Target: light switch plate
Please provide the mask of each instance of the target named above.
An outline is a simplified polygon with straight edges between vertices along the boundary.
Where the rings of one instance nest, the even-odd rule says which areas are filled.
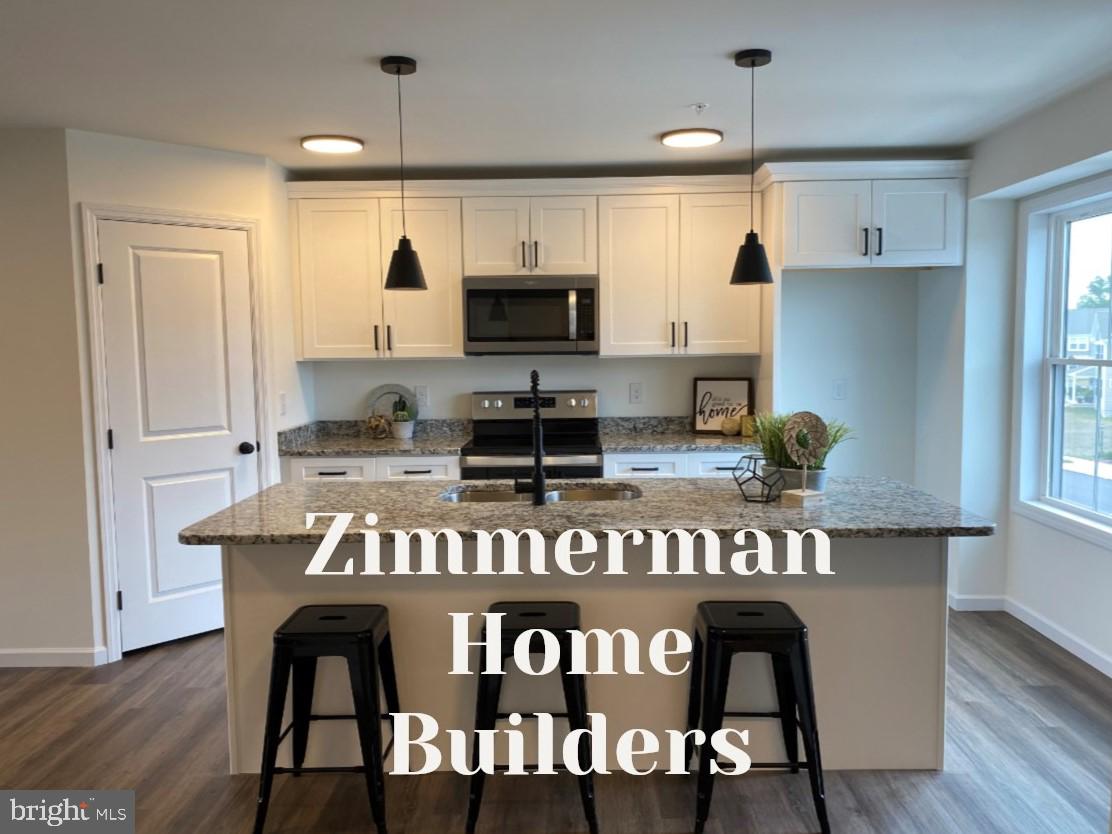
[[[428,407],[429,403],[429,387],[426,385],[415,385],[414,390],[419,408],[424,407]]]
[[[845,378],[834,379],[832,386],[832,399],[837,400],[845,400],[847,396],[847,390],[848,384]]]

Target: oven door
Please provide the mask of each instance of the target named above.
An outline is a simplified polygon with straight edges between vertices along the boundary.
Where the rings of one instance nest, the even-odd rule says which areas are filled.
[[[525,278],[465,278],[463,282],[464,352],[471,355],[484,354],[592,353],[598,353],[597,314],[597,278],[544,276]]]

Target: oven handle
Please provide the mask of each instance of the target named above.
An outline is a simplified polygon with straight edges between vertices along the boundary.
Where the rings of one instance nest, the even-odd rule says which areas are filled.
[[[529,456],[499,456],[489,455],[485,456],[469,455],[460,457],[460,466],[503,468],[529,466],[533,466],[533,458]],[[542,465],[547,466],[575,465],[579,466],[602,465],[603,460],[602,455],[545,455],[542,460]]]
[[[568,337],[569,341],[575,341],[577,338],[577,308],[578,302],[576,289],[570,289],[568,292]]]

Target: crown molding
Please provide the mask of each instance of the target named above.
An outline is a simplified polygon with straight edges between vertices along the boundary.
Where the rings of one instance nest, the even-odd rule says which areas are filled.
[[[893,160],[888,161],[825,161],[771,162],[761,165],[756,174],[755,186],[759,191],[774,183],[796,181],[891,179],[919,179],[968,178],[971,160]]]

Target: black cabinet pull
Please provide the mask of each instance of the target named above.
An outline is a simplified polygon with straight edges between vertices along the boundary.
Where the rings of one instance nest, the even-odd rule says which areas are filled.
[[[877,227],[876,231],[877,233],[877,246],[876,255],[880,257],[883,253],[883,231],[882,227]]]
[[[635,466],[631,467],[631,471],[638,472],[655,472],[659,471],[659,467],[655,466],[649,467],[639,467]]]
[[[429,474],[433,473],[431,469],[416,470],[410,469],[403,470],[403,474],[408,475]]]
[[[539,261],[539,246],[538,241],[534,240],[533,243],[533,268],[537,270],[540,266]]]
[[[344,477],[349,473],[345,470],[346,471],[318,471],[318,477]]]
[[[676,323],[677,322],[673,321],[669,324],[671,325],[671,347],[675,349],[676,343]]]
[[[868,257],[870,250],[870,230],[867,226],[862,229],[864,236],[864,245],[863,250],[861,253],[862,255]]]
[[[733,466],[717,466],[714,468],[718,471],[733,471],[735,467]]]
[[[686,320],[684,323],[684,348],[687,348],[689,343],[689,330],[688,323]]]
[[[373,327],[374,349],[376,352],[379,351],[379,325],[375,324]]]
[[[387,350],[392,352],[392,336],[391,325],[387,324],[386,327],[386,340]]]
[[[522,269],[527,269],[526,252],[526,241],[522,240],[521,243],[521,263]]]

